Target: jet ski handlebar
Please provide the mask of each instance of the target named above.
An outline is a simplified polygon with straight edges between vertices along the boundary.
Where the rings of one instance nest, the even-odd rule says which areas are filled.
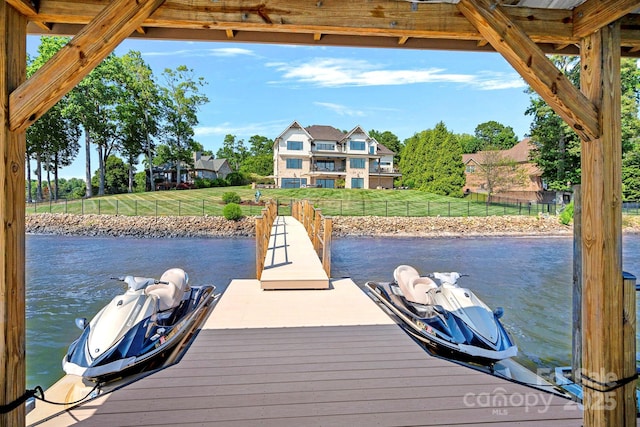
[[[133,291],[137,291],[145,288],[150,285],[155,284],[170,284],[166,281],[162,281],[152,278],[140,277],[128,275],[129,276],[112,277],[112,279],[122,281],[127,283],[129,289]]]
[[[446,283],[450,284],[455,285],[460,277],[469,276],[466,274],[461,274],[457,272],[434,272],[428,275],[429,277],[438,279],[442,284]]]

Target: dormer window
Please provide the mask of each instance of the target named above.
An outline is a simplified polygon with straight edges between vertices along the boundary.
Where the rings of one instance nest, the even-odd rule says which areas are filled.
[[[351,141],[350,140],[349,145],[350,150],[355,151],[365,151],[365,142],[363,141]]]
[[[303,149],[303,142],[301,141],[287,141],[287,150],[296,151],[302,151]]]

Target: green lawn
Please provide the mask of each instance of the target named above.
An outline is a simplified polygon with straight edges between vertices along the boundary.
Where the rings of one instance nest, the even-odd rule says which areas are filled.
[[[303,189],[260,189],[262,202],[270,198],[279,202],[279,215],[289,215],[291,203],[297,200],[308,199],[326,215],[375,216],[456,216],[521,215],[537,215],[540,211],[555,214],[555,206],[519,204],[493,204],[437,195],[414,190],[382,190],[301,188]],[[55,203],[45,202],[28,204],[26,208],[27,213],[110,214],[148,216],[187,216],[222,215],[223,206],[222,195],[227,192],[234,192],[240,195],[243,202],[242,209],[244,215],[258,215],[262,207],[253,203],[256,191],[247,186],[188,190],[176,190],[115,195],[78,200],[63,200]]]

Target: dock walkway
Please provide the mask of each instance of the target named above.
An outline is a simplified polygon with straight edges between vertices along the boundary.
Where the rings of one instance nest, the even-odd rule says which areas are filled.
[[[292,216],[277,216],[272,226],[269,243],[265,259],[264,268],[260,278],[262,289],[327,289],[329,285],[329,279],[318,257],[303,225]]]
[[[233,280],[202,327],[193,343],[179,363],[61,414],[38,425],[47,426],[79,425],[84,426],[312,426],[424,426],[485,425],[578,426],[582,424],[582,412],[575,403],[554,395],[479,372],[428,354],[417,344],[371,299],[351,279],[330,280],[329,289],[285,290],[263,290],[259,280]]]

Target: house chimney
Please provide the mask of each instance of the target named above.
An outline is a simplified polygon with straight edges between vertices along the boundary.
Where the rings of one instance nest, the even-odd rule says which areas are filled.
[[[201,155],[203,153],[195,151],[193,157],[194,155],[194,162],[198,161],[199,159],[200,161]]]

